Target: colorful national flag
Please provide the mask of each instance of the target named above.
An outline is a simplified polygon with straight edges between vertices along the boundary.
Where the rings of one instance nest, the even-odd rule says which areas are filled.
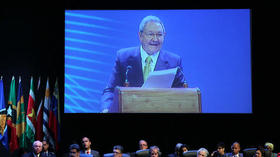
[[[36,140],[40,140],[41,142],[43,139],[43,100],[41,100],[40,104],[37,111],[36,118]]]
[[[4,147],[8,150],[9,149],[8,138],[8,133],[6,119],[7,117],[6,112],[7,114],[6,109],[4,94],[4,90],[2,77],[1,76],[0,85],[0,141]]]
[[[41,78],[39,77],[37,88],[37,100],[40,100],[36,102],[40,102],[40,103],[37,108],[36,121],[36,140],[38,140],[42,141],[43,139],[43,96],[41,96],[40,91],[40,86]]]
[[[36,119],[36,115],[34,107],[35,105],[35,96],[33,86],[33,77],[31,77],[30,91],[29,94],[28,104],[26,120],[27,124],[26,127],[26,138],[28,142],[28,145],[31,146],[35,139],[35,135]]]
[[[19,148],[16,132],[16,115],[17,117],[16,108],[17,110],[16,104],[16,100],[15,83],[15,79],[13,75],[10,87],[9,100],[8,99],[7,117],[8,132],[9,138],[9,148],[10,152],[12,152],[17,149]]]
[[[54,149],[55,144],[54,141],[53,136],[51,134],[49,126],[49,113],[51,100],[50,96],[49,79],[49,77],[47,80],[46,87],[44,103],[43,114],[43,127],[44,139],[48,139],[50,144],[50,147]]]
[[[60,113],[61,113],[60,111],[61,107],[60,109],[60,104],[59,99],[60,101],[59,96],[59,90],[58,79],[56,79],[54,92],[54,96],[55,96],[58,102],[57,105],[57,110],[58,114],[56,115],[58,115],[57,120],[58,118],[58,140],[60,143],[61,139],[60,133],[61,123],[61,117]]]
[[[22,89],[21,77],[19,77],[18,93],[17,98],[17,113],[16,126],[16,130],[18,139],[19,147],[22,148],[27,148],[25,136],[26,122],[26,120],[25,115],[26,115],[25,111],[24,98],[23,94]]]
[[[49,126],[51,133],[52,136],[53,134],[53,139],[54,137],[56,151],[58,151],[60,139],[60,129],[58,116],[59,100],[59,95],[58,82],[56,79],[55,86],[51,101],[49,113]]]

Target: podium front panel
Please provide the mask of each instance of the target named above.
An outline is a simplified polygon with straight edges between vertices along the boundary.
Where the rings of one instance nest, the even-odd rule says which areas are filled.
[[[201,96],[199,88],[150,88],[128,87],[116,87],[115,92],[114,99],[114,103],[110,108],[109,112],[130,113],[201,113]]]

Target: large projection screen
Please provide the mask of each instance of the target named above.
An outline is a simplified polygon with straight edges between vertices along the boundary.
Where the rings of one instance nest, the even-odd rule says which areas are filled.
[[[162,49],[164,49],[175,53],[182,57],[182,63],[185,77],[186,77],[189,87],[193,88],[198,87],[202,94],[202,113],[252,113],[251,55],[251,38],[250,9],[193,9],[189,10],[65,10],[65,101],[64,113],[100,113],[102,110],[100,103],[102,92],[106,85],[112,72],[116,56],[116,53],[119,49],[136,46],[141,46],[138,35],[139,25],[142,19],[148,15],[153,15],[159,17],[165,25],[166,35]]]

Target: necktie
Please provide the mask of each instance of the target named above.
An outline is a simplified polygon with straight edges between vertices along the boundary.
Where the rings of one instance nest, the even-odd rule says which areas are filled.
[[[152,60],[151,56],[148,56],[145,61],[146,65],[145,63],[143,75],[144,79],[144,83],[146,81],[148,76],[149,76],[149,74],[151,71],[151,65],[150,65],[152,61]]]
[[[87,154],[90,154],[89,150],[88,152],[87,150]]]

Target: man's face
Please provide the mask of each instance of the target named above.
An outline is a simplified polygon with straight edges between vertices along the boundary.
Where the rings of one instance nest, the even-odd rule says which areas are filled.
[[[261,151],[259,150],[258,149],[255,153],[255,157],[261,157],[262,155]]]
[[[205,151],[200,151],[197,156],[198,157],[206,157],[207,156]]]
[[[158,157],[159,155],[158,149],[153,149],[151,152],[151,157]]]
[[[84,137],[82,140],[82,144],[85,149],[91,148],[90,147],[91,143],[88,138]]]
[[[80,152],[79,152],[75,149],[71,149],[69,153],[69,157],[79,157],[80,156]]]
[[[222,154],[223,155],[225,151],[225,148],[221,147],[218,147],[217,150],[219,153],[220,154]]]
[[[43,150],[46,151],[48,150],[49,146],[49,144],[45,141],[41,142],[43,143]]]
[[[182,147],[182,151],[185,152],[189,151],[188,150],[187,147]]]
[[[234,154],[238,154],[240,150],[240,146],[238,144],[234,144],[232,147],[232,150]]]
[[[42,144],[40,142],[36,142],[36,144],[35,142],[33,146],[34,152],[35,154],[39,154],[42,150]]]
[[[143,48],[147,53],[151,55],[159,51],[160,51],[161,48],[164,40],[165,34],[164,30],[163,29],[161,24],[157,22],[149,21],[151,22],[146,23],[145,27],[144,28],[143,32],[139,32],[139,38]]]
[[[148,146],[146,141],[142,140],[140,141],[139,142],[139,149],[141,150],[148,149]]]
[[[270,151],[272,151],[272,148],[270,146],[266,146],[266,148]]]
[[[119,149],[114,149],[113,151],[114,157],[122,157],[122,154]]]

